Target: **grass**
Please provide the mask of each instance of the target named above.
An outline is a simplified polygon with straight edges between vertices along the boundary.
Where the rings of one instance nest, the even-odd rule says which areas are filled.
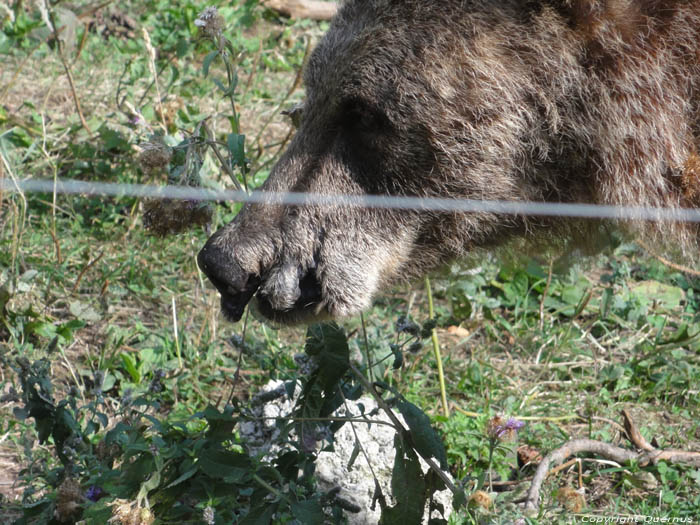
[[[412,336],[405,324],[413,319],[424,328],[430,314],[424,287],[389,291],[365,317],[366,334],[359,318],[344,320],[350,352],[370,350],[378,361],[372,373],[429,414],[445,442],[450,472],[471,494],[495,481],[488,509],[475,500],[450,518],[450,523],[507,523],[522,515],[515,503],[524,486],[503,483],[532,475],[531,466],[518,469],[515,448],[523,444],[543,455],[576,436],[629,446],[620,431],[620,410],[628,409],[645,437],[659,447],[700,451],[700,279],[666,265],[634,244],[620,241],[601,255],[582,259],[575,255],[509,258],[481,253],[432,280],[436,319],[451,415],[443,418],[434,354],[426,340]],[[222,322],[216,295],[197,270],[194,257],[208,236],[200,227],[166,239],[152,236],[144,230],[138,201],[132,198],[96,198],[7,193],[0,195],[0,415],[0,517],[42,520],[41,510],[60,504],[65,462],[58,456],[55,435],[43,440],[40,420],[23,410],[21,379],[49,377],[54,401],[76,416],[87,442],[69,447],[88,465],[115,422],[133,420],[141,399],[162,427],[144,433],[136,423],[111,436],[139,463],[154,434],[163,437],[171,462],[180,462],[191,443],[211,443],[206,431],[227,418],[223,406],[243,403],[269,379],[293,379],[299,373],[292,356],[304,348],[304,329],[274,329],[251,318],[246,328]],[[89,4],[75,6],[75,36],[62,43],[89,132],[80,120],[60,56],[39,12],[17,7],[14,22],[5,17],[0,35],[3,68],[0,72],[0,177],[80,178],[119,182],[165,182],[138,169],[134,148],[147,134],[130,122],[129,101],[149,124],[163,121],[169,133],[189,128],[206,114],[218,136],[227,133],[229,107],[210,79],[224,77],[224,70],[214,62],[207,80],[200,73],[203,58],[210,49],[195,38],[194,20],[205,4],[190,2],[175,7],[164,1],[124,2],[90,13]],[[260,185],[290,127],[276,112],[302,98],[300,89],[285,98],[305,55],[306,38],[318,38],[324,24],[285,21],[252,2],[220,6],[230,26],[226,34],[240,51],[237,104],[252,171],[250,185]],[[665,462],[655,466],[617,465],[592,457],[572,466],[546,481],[539,514],[527,518],[529,523],[566,523],[574,519],[559,488],[585,488],[584,513],[599,515],[638,514],[661,518],[700,518],[700,469]],[[496,442],[488,436],[489,421],[500,413],[527,422],[513,442]],[[159,54],[156,61],[164,109],[158,109],[142,36],[126,19],[146,28]],[[214,209],[213,229],[233,218],[237,207],[224,204]],[[231,184],[212,164],[206,165],[207,183],[218,188]],[[210,494],[191,504],[196,508],[217,507],[219,495]],[[300,503],[279,514],[288,521],[305,515]],[[81,470],[82,490],[105,473]],[[314,496],[311,481],[296,478],[299,493]],[[94,507],[89,511],[95,524],[106,509]],[[258,479],[276,491],[274,478]],[[204,412],[210,404],[223,412]]]

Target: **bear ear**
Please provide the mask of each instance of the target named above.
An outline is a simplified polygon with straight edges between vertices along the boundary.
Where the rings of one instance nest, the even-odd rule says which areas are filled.
[[[560,0],[560,5],[568,12],[573,27],[585,27],[591,25],[597,17],[601,14],[604,9],[604,5],[609,2],[605,2],[598,0]]]
[[[281,112],[282,115],[289,117],[294,128],[297,129],[300,127],[303,115],[304,103],[299,103],[294,106],[288,109]]]

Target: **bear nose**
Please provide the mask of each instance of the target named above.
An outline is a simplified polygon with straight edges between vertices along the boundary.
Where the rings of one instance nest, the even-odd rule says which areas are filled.
[[[255,274],[247,272],[228,254],[212,242],[213,237],[206,243],[197,256],[198,266],[218,291],[221,296],[221,307],[224,314],[230,321],[236,322],[242,317],[245,307],[258,289],[261,281],[260,277]]]

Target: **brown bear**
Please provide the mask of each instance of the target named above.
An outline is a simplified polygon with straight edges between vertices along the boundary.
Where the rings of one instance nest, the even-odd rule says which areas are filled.
[[[700,140],[700,0],[347,0],[308,61],[305,72],[306,95],[298,131],[262,189],[271,192],[307,192],[326,195],[379,195],[689,208],[700,206],[700,161],[696,155]],[[221,293],[223,312],[236,321],[254,294],[259,312],[276,322],[289,323],[354,314],[369,306],[374,295],[387,284],[419,276],[476,248],[495,245],[516,235],[570,234],[581,221],[492,213],[442,213],[411,210],[311,205],[283,206],[272,201],[246,205],[234,220],[211,237],[198,256],[199,265]],[[698,224],[668,222],[642,225],[647,232],[673,236],[690,255],[697,250]]]

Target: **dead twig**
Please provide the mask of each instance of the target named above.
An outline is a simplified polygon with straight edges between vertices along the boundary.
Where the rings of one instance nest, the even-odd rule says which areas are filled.
[[[648,451],[653,451],[654,447],[646,441],[646,440],[641,434],[632,420],[631,416],[627,410],[623,409],[621,412],[623,418],[624,430],[628,438],[638,449]]]
[[[646,454],[642,454],[644,458],[639,465],[644,466],[650,463],[655,464],[661,461],[665,461],[673,463],[684,463],[696,466],[700,466],[700,452],[690,451],[686,451],[675,449],[657,449],[647,442],[638,430],[631,417],[628,411],[623,409],[622,414],[627,435],[631,442],[638,448],[646,452]]]
[[[576,439],[570,441],[563,446],[551,452],[544,457],[534,474],[532,482],[527,494],[525,505],[525,510],[536,510],[538,505],[541,485],[549,474],[549,466],[553,463],[560,463],[570,456],[584,452],[596,454],[619,463],[625,463],[639,458],[639,454],[610,444],[599,441],[587,439]]]
[[[700,277],[700,271],[690,268],[686,266],[677,264],[663,257],[658,254],[642,240],[636,240],[636,243],[640,245],[643,249],[653,257],[665,265],[673,269],[696,277]]]
[[[73,286],[71,289],[70,294],[74,293],[77,289],[85,273],[101,259],[104,255],[104,251],[102,251],[93,259],[86,264],[79,273]]]
[[[263,2],[265,6],[291,18],[306,18],[316,20],[330,20],[335,14],[338,8],[337,4],[333,2],[316,0],[268,0]]]

